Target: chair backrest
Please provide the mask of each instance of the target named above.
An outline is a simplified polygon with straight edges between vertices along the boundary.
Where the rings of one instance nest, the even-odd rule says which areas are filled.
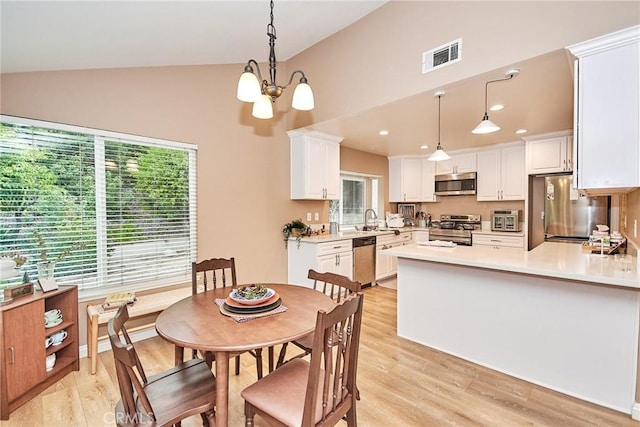
[[[359,292],[351,297],[344,300],[328,312],[320,311],[318,312],[305,399],[302,426],[314,426],[335,425],[355,404],[357,361],[358,357],[364,295]]]
[[[214,258],[198,262],[192,262],[192,295],[198,293],[198,285],[201,281],[205,291],[219,287],[236,286],[237,282],[235,264],[235,260],[233,257],[229,259],[219,258]]]
[[[153,410],[143,387],[147,384],[147,379],[140,361],[133,345],[124,325],[129,318],[127,305],[125,304],[119,308],[114,318],[110,319],[107,325],[107,330],[114,356],[117,376],[123,407],[129,419],[141,419],[136,407],[136,395],[142,405],[145,412],[143,416],[155,420]]]
[[[313,288],[329,296],[338,303],[353,293],[360,292],[362,287],[360,282],[351,280],[345,276],[329,272],[319,273],[311,268],[308,272],[308,278],[314,281]]]

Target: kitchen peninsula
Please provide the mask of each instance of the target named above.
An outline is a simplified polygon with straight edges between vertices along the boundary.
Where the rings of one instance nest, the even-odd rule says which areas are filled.
[[[614,257],[583,253],[578,244],[546,242],[529,252],[513,249],[499,249],[473,246],[439,247],[409,245],[388,250],[389,255],[398,256],[398,335],[413,341],[566,394],[630,414],[640,420],[640,408],[636,388],[638,384],[638,343],[640,311],[640,275],[635,261],[630,271],[621,271],[615,264]]]

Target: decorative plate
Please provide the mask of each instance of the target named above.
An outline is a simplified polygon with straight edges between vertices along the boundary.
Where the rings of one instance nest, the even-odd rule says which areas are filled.
[[[251,305],[240,302],[234,301],[231,297],[227,297],[224,302],[229,306],[239,308],[256,308],[271,304],[275,302],[280,298],[279,294],[275,293],[272,297],[260,303]]]
[[[45,328],[51,328],[56,326],[62,323],[64,319],[60,318],[56,321],[51,323],[47,323],[45,318]]]
[[[233,300],[239,303],[246,305],[256,305],[262,303],[266,301],[275,295],[275,291],[270,288],[265,288],[267,289],[266,293],[260,296],[256,297],[248,297],[242,294],[242,289],[235,289],[230,293],[229,297]]]
[[[275,302],[261,307],[248,306],[241,308],[230,306],[226,303],[223,303],[223,308],[227,311],[234,314],[249,314],[264,313],[278,308],[282,303],[282,301],[279,297]]]

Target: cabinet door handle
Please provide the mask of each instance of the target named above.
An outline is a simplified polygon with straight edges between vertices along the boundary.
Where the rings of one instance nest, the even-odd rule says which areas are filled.
[[[9,347],[10,353],[11,351],[11,356],[9,364],[15,364],[15,351],[14,347]]]
[[[571,160],[569,160],[571,159],[567,160],[567,166],[568,166],[567,170],[571,170],[572,166],[571,165]]]
[[[496,242],[501,242],[501,240],[497,239],[492,239],[489,241]]]
[[[337,265],[340,266],[341,262],[341,257],[339,253],[337,256]]]

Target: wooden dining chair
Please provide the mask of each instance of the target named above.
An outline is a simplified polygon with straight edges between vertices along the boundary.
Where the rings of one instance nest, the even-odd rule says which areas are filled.
[[[121,398],[115,408],[115,421],[118,426],[148,425],[163,426],[179,424],[181,420],[200,413],[204,426],[215,425],[216,380],[214,376],[204,360],[190,360],[161,373],[147,377],[138,356],[125,327],[129,315],[127,305],[122,305],[107,325],[107,330],[114,356],[117,377]]]
[[[352,294],[361,291],[362,287],[360,281],[351,281],[348,277],[330,272],[320,273],[312,269],[308,270],[308,278],[313,280],[313,288],[318,291],[330,296],[337,304]],[[314,335],[312,333],[290,343],[302,350],[303,352],[293,357],[294,358],[303,357],[311,353],[314,340]],[[283,365],[285,361],[288,343],[283,343],[276,366],[277,368]]]
[[[228,259],[222,258],[213,258],[199,262],[192,262],[192,294],[222,287],[233,286],[237,286],[237,278],[235,264],[235,259],[232,257]],[[256,359],[257,376],[259,380],[263,375],[262,362],[262,348],[251,350],[247,352]],[[209,367],[211,367],[215,358],[213,352],[208,351],[201,354]],[[240,368],[240,354],[235,355],[235,374],[239,376]],[[192,350],[193,356],[195,359],[198,355],[198,350]]]
[[[344,300],[328,312],[318,311],[310,362],[300,358],[292,360],[262,379],[244,389],[241,394],[245,401],[245,427],[252,427],[256,413],[271,425],[284,426],[333,426],[345,417],[348,426],[353,427],[357,426],[355,389],[359,346],[364,295],[360,292]]]

